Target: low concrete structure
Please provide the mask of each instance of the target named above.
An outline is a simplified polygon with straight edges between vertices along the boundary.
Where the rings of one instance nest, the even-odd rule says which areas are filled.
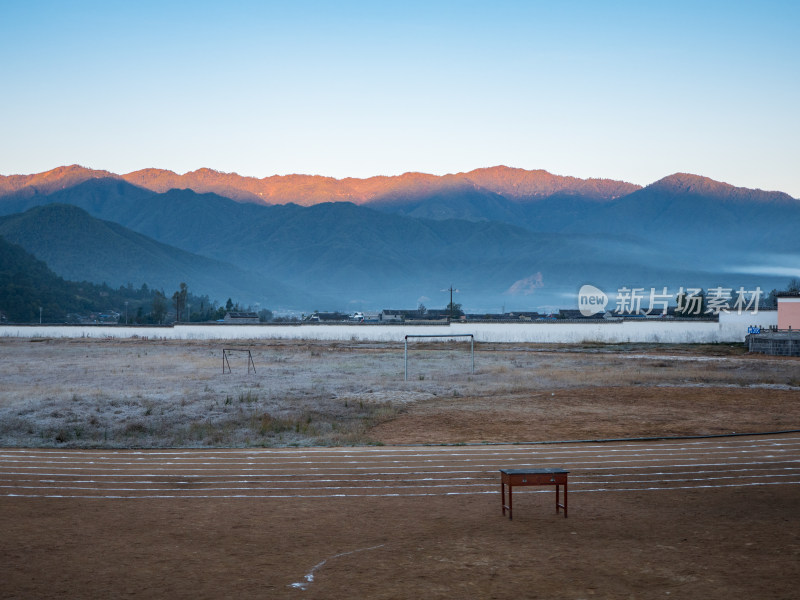
[[[747,336],[748,351],[752,352],[767,354],[777,356],[795,356],[800,357],[800,329],[796,330],[766,330],[759,333],[754,333]]]

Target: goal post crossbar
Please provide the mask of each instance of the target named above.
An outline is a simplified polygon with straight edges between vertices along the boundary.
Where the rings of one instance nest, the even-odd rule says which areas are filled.
[[[473,375],[475,371],[474,362],[474,334],[437,334],[433,335],[417,334],[408,334],[404,336],[404,380],[408,381],[408,342],[409,338],[446,338],[469,337],[470,341],[471,367]]]

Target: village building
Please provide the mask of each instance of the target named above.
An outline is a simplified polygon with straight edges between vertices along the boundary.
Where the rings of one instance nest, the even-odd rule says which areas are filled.
[[[258,324],[260,321],[258,314],[254,312],[227,312],[224,318],[224,323],[229,324]]]
[[[800,293],[796,292],[795,293],[786,292],[777,294],[778,316],[778,330],[800,330]]]

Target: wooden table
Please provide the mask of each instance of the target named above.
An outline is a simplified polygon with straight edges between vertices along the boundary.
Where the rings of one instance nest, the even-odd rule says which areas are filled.
[[[508,508],[509,519],[512,519],[512,490],[514,486],[553,485],[556,489],[556,512],[558,513],[560,508],[564,508],[564,517],[567,518],[567,475],[569,471],[558,468],[541,468],[537,469],[500,469],[501,477],[501,492],[502,512],[503,516]],[[559,486],[564,485],[564,502],[560,505],[559,498]],[[508,484],[508,506],[505,502],[505,488]]]

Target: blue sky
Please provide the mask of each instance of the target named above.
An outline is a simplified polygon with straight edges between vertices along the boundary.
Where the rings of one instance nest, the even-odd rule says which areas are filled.
[[[182,172],[204,167],[254,176],[295,173],[364,177],[416,171],[441,174],[501,164],[581,177],[606,177],[646,184],[677,171],[701,174],[736,185],[781,190],[800,198],[800,35],[800,2],[344,2],[45,2],[4,0],[0,5],[0,174],[33,173],[72,163],[122,173],[152,166]]]

